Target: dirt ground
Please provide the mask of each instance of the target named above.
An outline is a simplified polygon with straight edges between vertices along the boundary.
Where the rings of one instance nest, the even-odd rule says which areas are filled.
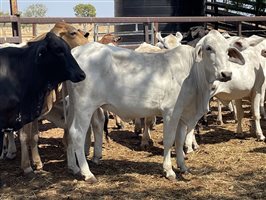
[[[133,132],[133,125],[126,123],[124,130],[117,130],[112,119],[109,128],[111,139],[109,143],[104,140],[103,149],[103,157],[99,166],[90,162],[91,155],[88,159],[91,171],[98,178],[98,183],[92,185],[73,176],[67,171],[65,154],[62,142],[63,130],[48,122],[41,126],[39,149],[44,166],[43,171],[37,172],[35,177],[24,177],[20,168],[20,144],[17,137],[16,143],[18,148],[17,157],[13,160],[0,160],[0,177],[5,184],[0,190],[0,200],[5,199],[114,199],[200,199],[221,199],[225,200],[246,199],[266,199],[266,143],[256,141],[253,122],[250,117],[249,106],[245,106],[245,118],[243,122],[244,137],[240,137],[235,133],[236,125],[230,112],[224,109],[224,125],[218,126],[215,120],[217,112],[217,107],[213,103],[212,112],[208,117],[210,126],[201,129],[200,137],[197,137],[200,149],[188,155],[186,163],[193,174],[181,175],[175,164],[175,152],[173,151],[172,160],[178,179],[174,182],[165,179],[162,168],[163,155],[162,136],[162,123],[157,124],[152,134],[154,145],[145,151],[140,150],[140,137],[136,137]],[[32,30],[27,27],[23,27],[23,40],[26,41],[32,37]],[[38,25],[38,34],[48,31],[52,26]],[[0,36],[8,36],[10,31],[7,26],[0,30]],[[262,128],[266,135],[266,121],[261,120]],[[78,28],[82,28],[82,25],[74,25]],[[92,41],[92,34],[88,40]],[[106,31],[104,26],[102,32]]]
[[[30,178],[23,176],[20,169],[20,146],[18,138],[16,142],[18,149],[16,160],[0,160],[0,166],[1,178],[5,181],[5,185],[0,190],[0,199],[194,199],[224,199],[228,200],[239,199],[266,199],[266,143],[256,141],[254,134],[253,122],[250,118],[249,106],[245,106],[244,137],[238,137],[235,131],[236,125],[230,112],[224,109],[224,125],[219,127],[215,121],[216,107],[212,104],[212,113],[208,116],[209,126],[202,129],[199,138],[200,149],[188,155],[186,162],[193,174],[181,175],[176,167],[173,150],[172,161],[178,178],[174,182],[167,180],[164,176],[162,168],[163,155],[162,136],[162,123],[157,124],[152,134],[154,141],[154,146],[145,151],[140,151],[140,137],[136,137],[133,132],[133,125],[126,123],[124,130],[117,130],[112,119],[109,128],[111,141],[103,143],[103,157],[100,164],[96,165],[90,162],[91,155],[88,160],[91,170],[98,179],[98,183],[92,185],[84,181],[77,179],[67,171],[65,154],[62,142],[63,131],[48,122],[41,126],[39,148],[44,167],[42,171],[36,173],[36,177]],[[262,130],[266,131],[266,123],[262,119]]]

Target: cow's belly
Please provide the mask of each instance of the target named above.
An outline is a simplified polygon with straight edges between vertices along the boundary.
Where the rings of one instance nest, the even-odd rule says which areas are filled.
[[[102,106],[103,109],[110,111],[116,114],[120,117],[125,121],[128,121],[137,118],[147,117],[152,116],[161,116],[161,110],[157,108],[146,107],[138,106],[133,106],[135,105],[129,106],[125,105],[121,105],[118,107],[117,107],[113,105],[107,104]]]
[[[232,91],[229,93],[223,92],[216,95],[215,96],[220,99],[222,100],[229,101],[237,99],[241,99],[245,97],[249,97],[251,92],[250,90],[238,90],[236,91]]]

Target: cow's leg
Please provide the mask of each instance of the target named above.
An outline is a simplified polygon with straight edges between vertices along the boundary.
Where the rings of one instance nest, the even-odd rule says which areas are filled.
[[[24,173],[24,174],[28,174],[33,173],[33,170],[31,166],[29,155],[28,147],[29,137],[29,133],[25,131],[29,130],[28,129],[27,127],[25,130],[25,126],[30,126],[31,129],[31,123],[26,125],[19,131],[20,142],[21,144],[21,167]]]
[[[261,99],[260,95],[261,95],[260,93],[256,93],[253,98],[252,101],[253,113],[253,117],[255,121],[255,126],[257,139],[260,141],[264,141],[265,140],[265,136],[263,134],[260,123],[260,103]]]
[[[16,150],[17,152],[15,141],[15,136],[13,131],[9,131],[11,132],[7,132],[8,140],[8,147],[6,157],[7,159],[11,159],[11,160],[15,158],[16,156]]]
[[[92,117],[91,123],[94,135],[94,154],[92,160],[94,163],[99,164],[100,160],[102,157],[102,149],[103,137],[103,133],[105,117],[102,109],[100,108],[98,108],[94,113]]]
[[[151,138],[151,133],[150,135],[152,125],[154,120],[154,116],[150,117],[146,117],[144,120],[145,125],[143,134],[141,142],[141,147],[142,149],[146,149],[148,146],[153,145],[153,142]]]
[[[266,85],[265,82],[262,86],[261,94],[260,99],[260,113],[264,120],[265,118],[266,120],[265,107],[264,109],[265,94]]]
[[[93,130],[92,129],[91,125],[90,125],[86,135],[85,143],[84,147],[85,149],[85,153],[86,157],[89,156],[90,152],[91,143],[92,143],[91,139]]]
[[[193,149],[195,150],[199,149],[199,146],[196,140],[195,133],[194,134],[194,130],[193,128],[192,142]]]
[[[218,98],[217,100],[218,106],[217,104],[218,108],[217,122],[219,125],[223,125],[222,112],[222,104],[220,100]]]
[[[193,152],[193,135],[195,138],[194,133],[194,129],[191,130],[191,131],[187,133],[185,141],[185,146],[184,144],[185,149],[185,153],[188,153],[186,154]]]
[[[181,173],[184,173],[188,171],[188,169],[185,165],[185,161],[184,157],[183,148],[185,141],[188,130],[187,131],[187,126],[180,120],[177,127],[175,141],[176,155],[176,159],[177,165],[180,169]],[[188,131],[191,132],[191,130]]]
[[[244,116],[244,112],[242,106],[242,99],[237,99],[239,100],[235,100],[237,113],[237,132],[238,134],[242,134],[242,120]]]
[[[141,134],[142,133],[141,118],[135,118],[135,122],[134,125],[135,125],[134,129],[134,133],[137,135]]]
[[[87,106],[87,109],[82,109],[85,107],[81,105],[78,105],[81,107],[77,108],[73,108],[73,110],[79,109],[78,110],[80,111],[75,113],[76,115],[75,117],[74,112],[68,116],[68,122],[70,122],[70,117],[73,117],[72,123],[70,125],[68,136],[67,156],[68,162],[68,167],[74,174],[78,174],[80,172],[84,179],[88,181],[93,183],[97,181],[97,180],[90,170],[85,156],[84,147],[86,135],[88,130],[93,112],[93,111],[97,109],[89,109]],[[77,166],[75,156],[76,155],[79,167]]]
[[[40,157],[38,147],[39,134],[38,125],[38,120],[34,120],[32,123],[31,129],[29,133],[30,133],[30,144],[32,156],[33,164],[37,170],[41,170],[43,168],[43,164]]]
[[[122,121],[120,117],[115,114],[114,113],[115,122],[116,120],[116,125],[118,129],[123,129],[124,127],[123,121]]]
[[[1,157],[0,158],[3,159],[4,157],[4,135],[5,137],[4,131],[0,130],[0,155]]]
[[[233,101],[230,101],[229,106],[230,111],[233,113],[234,117],[235,123],[237,123],[237,111],[235,103],[235,100],[231,100]]]
[[[166,174],[166,178],[173,180],[176,178],[176,175],[172,168],[171,157],[171,149],[175,141],[175,137],[177,128],[177,124],[179,120],[175,119],[175,121],[172,117],[164,115],[163,118],[164,122],[163,135],[164,155],[163,166],[164,171]],[[184,158],[183,153],[183,148],[182,151],[182,155]]]
[[[105,118],[104,123],[104,127],[105,137],[108,142],[109,140],[109,136],[108,127],[109,119],[109,115],[107,111],[104,111],[104,116]]]

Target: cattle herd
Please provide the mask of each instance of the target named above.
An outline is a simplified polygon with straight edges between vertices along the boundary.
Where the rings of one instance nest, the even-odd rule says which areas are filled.
[[[236,132],[242,134],[241,122],[243,117],[242,99],[249,98],[255,124],[256,136],[259,141],[266,141],[260,123],[261,116],[266,117],[264,107],[266,83],[266,40],[262,37],[255,35],[248,37],[233,36],[213,30],[208,32],[204,29],[194,28],[187,34],[178,33],[164,37],[158,32],[156,36],[159,42],[154,46],[143,42],[135,51],[116,46],[121,38],[110,34],[106,35],[99,42],[88,42],[87,38],[88,34],[64,22],[58,22],[49,32],[22,44],[0,44],[0,51],[0,153],[1,159],[7,158],[12,159],[16,156],[16,148],[14,140],[14,134],[18,134],[21,142],[21,167],[25,175],[35,174],[30,161],[28,148],[31,149],[33,164],[39,171],[43,166],[38,150],[38,120],[47,119],[53,122],[59,127],[64,129],[64,142],[67,154],[67,167],[73,174],[81,176],[85,180],[92,183],[98,181],[90,170],[86,157],[89,148],[92,131],[95,139],[93,162],[98,163],[102,156],[102,143],[104,129],[107,133],[107,117],[110,112],[120,117],[123,121],[134,120],[136,133],[142,133],[141,121],[145,121],[141,146],[144,148],[151,144],[151,129],[157,116],[163,118],[163,170],[167,179],[176,180],[176,175],[171,164],[171,148],[175,144],[176,161],[181,173],[189,173],[189,169],[185,163],[185,154],[200,148],[193,133],[197,123],[209,110],[209,102],[212,97],[216,98],[220,106],[231,104],[238,123]],[[222,116],[219,112],[218,120],[222,123]]]

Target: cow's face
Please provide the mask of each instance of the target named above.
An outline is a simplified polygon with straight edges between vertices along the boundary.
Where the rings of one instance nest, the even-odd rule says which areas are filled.
[[[109,33],[109,34],[104,35],[101,39],[100,41],[99,39],[99,43],[105,44],[109,44],[111,43],[115,45],[116,47],[118,44],[120,40],[121,42],[121,37],[119,37]]]
[[[202,62],[209,83],[213,83],[216,80],[222,81],[224,82],[230,80],[232,75],[231,71],[229,68],[229,61],[231,61],[243,65],[245,61],[241,53],[235,48],[229,47],[229,46],[225,39],[218,31],[212,30],[204,37],[199,41],[195,49],[196,62]]]
[[[49,32],[46,36],[42,43],[38,47],[36,53],[36,57],[35,62],[41,67],[41,71],[45,74],[48,80],[49,81],[55,84],[64,81],[69,80],[73,82],[77,82],[81,81],[85,79],[85,74],[80,68],[78,64],[72,55],[69,47],[64,40],[57,36],[53,33]]]
[[[175,36],[171,34],[163,38],[161,35],[161,32],[159,32],[156,34],[156,38],[160,41],[155,45],[162,49],[172,49],[180,45],[181,45],[181,41],[183,38],[182,34],[180,32],[176,32],[176,35]]]
[[[78,29],[77,29],[71,25],[64,22],[59,22],[55,24],[55,25],[51,30],[50,32],[52,32],[56,34],[58,36],[64,39],[66,43],[70,46],[71,49],[77,46],[79,46],[88,43],[87,36],[88,38],[89,34],[90,33],[82,31]]]

